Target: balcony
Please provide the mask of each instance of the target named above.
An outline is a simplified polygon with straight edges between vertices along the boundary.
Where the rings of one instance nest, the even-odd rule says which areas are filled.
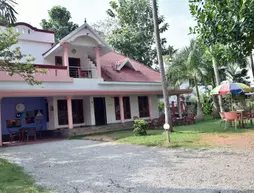
[[[35,79],[44,82],[72,82],[73,80],[69,75],[67,68],[68,67],[63,66],[45,65],[34,65],[41,69],[46,69],[47,71],[47,73],[46,74],[36,73],[35,75]],[[12,76],[9,75],[8,72],[4,71],[0,71],[0,81],[24,81],[23,78],[18,75],[15,74]]]
[[[87,78],[92,79],[90,78],[94,78],[98,77],[96,75],[96,68],[85,68],[74,66],[69,66],[69,73],[70,77],[75,78]]]

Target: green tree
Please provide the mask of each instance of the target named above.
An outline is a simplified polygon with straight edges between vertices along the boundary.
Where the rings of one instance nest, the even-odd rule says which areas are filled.
[[[16,21],[16,15],[17,13],[15,9],[14,8],[15,5],[17,5],[17,2],[14,0],[0,0],[0,14],[1,22],[3,22],[9,24],[14,24]]]
[[[189,81],[190,85],[195,87],[195,91],[197,102],[197,119],[203,119],[203,117],[200,94],[199,89],[199,85],[204,76],[206,76],[207,73],[205,56],[204,55],[204,51],[199,45],[196,41],[192,40],[189,46],[181,50],[175,55],[175,56],[171,63],[167,60],[165,61],[168,66],[167,76],[168,80],[172,85],[177,87],[181,85],[183,83],[187,81]]]
[[[1,30],[0,35],[0,70],[8,72],[9,75],[12,76],[15,74],[17,74],[30,84],[32,85],[36,84],[40,84],[40,81],[35,80],[34,75],[34,73],[45,73],[45,71],[42,71],[36,68],[32,63],[35,59],[31,56],[28,56],[21,53],[20,48],[15,45],[18,43],[18,35],[20,34],[14,33],[14,31],[11,27],[7,27],[6,30]],[[1,8],[0,16],[0,20],[6,24],[6,26],[10,26],[14,23],[16,22],[16,18],[15,14],[17,14],[17,13],[13,7],[16,3],[16,1],[10,0],[2,0],[4,1],[0,1],[0,10]]]
[[[152,9],[149,0],[111,0],[110,3],[110,9],[106,10],[108,15],[113,18],[117,18],[119,25],[119,27],[113,30],[111,34],[105,40],[115,49],[123,54],[132,58],[148,66],[152,66],[154,60],[157,54],[153,48],[154,42],[155,44],[155,39],[153,35],[154,31],[153,19],[152,14]],[[165,20],[163,16],[158,16],[158,22],[160,26],[159,32],[161,33],[165,32],[168,28],[168,23],[165,23]],[[161,43],[164,45],[167,41],[165,39],[161,39]]]
[[[58,40],[62,39],[64,37],[79,27],[78,24],[76,24],[70,21],[71,17],[71,15],[69,11],[64,7],[58,6],[53,6],[48,12],[50,20],[49,18],[48,22],[46,19],[42,19],[40,24],[43,29],[47,30],[51,30],[55,32],[55,38]]]
[[[250,56],[254,45],[254,1],[250,0],[236,0],[232,1],[228,0],[189,0],[189,4],[191,13],[194,17],[197,23],[195,27],[190,29],[191,33],[197,34],[200,41],[204,44],[211,55],[216,82],[216,86],[220,84],[220,79],[218,69],[218,63],[221,63],[225,61],[232,63],[235,63],[237,58]],[[221,97],[219,98],[220,106],[220,110],[223,110]],[[219,54],[222,47],[225,50],[223,55]]]

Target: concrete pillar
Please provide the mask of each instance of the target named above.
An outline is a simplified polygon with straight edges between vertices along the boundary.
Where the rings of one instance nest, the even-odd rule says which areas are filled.
[[[2,146],[2,121],[1,112],[1,108],[2,104],[1,106],[2,98],[1,96],[0,98],[0,146]]]
[[[68,125],[69,129],[73,129],[73,124],[72,109],[72,99],[69,95],[67,98],[66,96],[67,101],[67,105],[68,117]]]
[[[177,100],[178,112],[181,119],[182,117],[182,110],[181,106],[180,95],[177,95]]]
[[[100,48],[96,48],[94,49],[96,53],[96,58],[97,72],[97,78],[101,78],[101,70],[100,55]]]
[[[64,58],[63,63],[64,64],[62,65],[67,66],[67,70],[69,75],[69,63],[68,48],[68,44],[64,44],[62,45],[64,49],[64,53],[63,60]]]
[[[123,102],[123,98],[121,95],[119,98],[120,112],[120,117],[122,124],[124,121],[124,109]]]
[[[152,112],[152,96],[150,95],[148,96],[149,110],[149,114],[151,121],[153,117]]]

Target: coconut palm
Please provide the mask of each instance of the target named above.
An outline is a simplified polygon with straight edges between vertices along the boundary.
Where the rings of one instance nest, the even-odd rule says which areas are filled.
[[[8,23],[8,24],[12,24],[16,22],[17,18],[16,19],[16,14],[18,14],[14,8],[15,5],[17,5],[17,2],[14,0],[0,0],[0,14],[1,22]]]
[[[201,107],[201,102],[199,90],[199,84],[202,79],[202,77],[206,75],[207,73],[206,66],[208,65],[205,60],[204,57],[204,53],[203,51],[195,40],[192,40],[189,46],[178,52],[173,60],[168,64],[168,68],[167,77],[171,85],[176,86],[176,87],[187,81],[189,81],[190,85],[192,85],[195,87],[197,103],[197,119],[203,119],[203,113]]]

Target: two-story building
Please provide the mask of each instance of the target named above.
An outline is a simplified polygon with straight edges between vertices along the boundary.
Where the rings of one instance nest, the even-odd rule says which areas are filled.
[[[58,42],[55,43],[54,32],[38,29],[26,23],[16,23],[14,27],[15,31],[20,33],[18,45],[20,47],[23,54],[30,54],[35,58],[34,65],[47,70],[47,74],[35,74],[36,79],[42,81],[42,85],[37,85],[31,86],[18,75],[10,76],[4,71],[0,71],[0,96],[1,100],[0,135],[0,144],[2,144],[2,135],[8,135],[9,130],[14,130],[20,127],[32,127],[41,128],[44,130],[54,130],[58,128],[67,128],[72,129],[76,127],[81,127],[97,125],[102,125],[132,121],[134,116],[146,119],[151,119],[159,116],[157,107],[158,101],[158,95],[162,95],[162,87],[160,73],[130,58],[115,52],[101,39],[87,23],[84,24]],[[169,95],[178,95],[191,92],[191,90],[183,89],[185,90],[169,88]]]

